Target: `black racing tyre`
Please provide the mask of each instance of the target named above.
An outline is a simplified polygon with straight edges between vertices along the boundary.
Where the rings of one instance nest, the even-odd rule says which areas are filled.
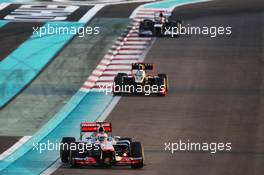
[[[148,27],[145,22],[146,21],[141,21],[139,25],[139,30],[144,30],[148,29]]]
[[[181,25],[182,25],[182,21],[181,20],[177,20],[176,23],[178,26]]]
[[[127,73],[119,73],[118,72],[117,77],[122,77],[127,76]]]
[[[122,86],[123,82],[123,77],[127,76],[127,74],[125,73],[118,73],[114,79],[114,84],[113,88],[112,92],[113,90],[113,95],[120,95],[123,93],[121,92],[116,92],[116,87],[114,86]]]
[[[70,144],[75,142],[75,138],[73,137],[63,137],[60,145],[60,158],[63,163],[68,163],[69,161],[70,148]]]
[[[179,30],[179,35],[178,36],[180,36],[180,34],[185,30],[182,28],[182,24],[183,24],[181,20],[177,20],[176,23],[178,28],[180,29],[181,27],[181,30]]]
[[[175,37],[179,37],[182,31],[180,31],[180,27],[182,26],[182,21],[180,20],[169,20],[171,21],[167,22],[165,26],[168,28],[172,29],[171,30],[174,34],[170,36]]]
[[[136,158],[140,158],[141,156],[142,160],[141,162],[140,160],[140,162],[136,164],[132,164],[131,167],[132,168],[137,168],[135,169],[143,168],[144,164],[144,150],[142,144],[139,142],[132,142],[130,145],[130,153],[131,157]]]
[[[77,151],[79,150],[70,150],[69,161],[71,167],[74,168],[79,167],[78,163],[77,165],[76,162],[74,160],[75,157],[76,159]]]
[[[165,92],[167,92],[163,95],[166,95],[168,93],[169,89],[168,77],[167,74],[158,74],[158,76],[162,81],[162,85],[166,86],[165,87]]]
[[[178,27],[182,26],[183,26],[183,25],[183,21],[181,20],[177,20],[176,22]],[[184,28],[182,27],[182,30],[178,32],[183,33],[184,32]]]
[[[139,29],[140,30],[151,30],[152,31],[153,30],[154,22],[152,20],[146,19],[145,20],[140,22]]]
[[[157,27],[153,29],[154,36],[157,37],[162,37],[163,33],[163,29],[164,27],[159,28],[161,27]]]
[[[151,35],[146,35],[142,34],[142,32],[147,31],[151,31],[153,35],[154,23],[152,20],[146,19],[145,20],[140,22],[139,27],[139,36],[146,37],[150,36]]]

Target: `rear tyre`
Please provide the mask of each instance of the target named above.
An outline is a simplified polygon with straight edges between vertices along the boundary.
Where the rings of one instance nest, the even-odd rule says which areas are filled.
[[[180,20],[175,21],[177,22],[177,25],[178,27],[183,26],[183,22],[184,21]],[[180,31],[180,33],[184,33],[184,29],[183,27]]]
[[[162,32],[163,28],[157,27],[155,27],[154,29],[154,33],[153,31],[155,37],[161,37],[162,36]]]
[[[133,164],[132,163],[131,168],[140,169],[138,168],[143,168],[144,164],[144,151],[143,147],[140,142],[132,142],[130,145],[130,151],[131,151],[130,153],[131,157],[136,158],[142,158],[142,159],[139,163],[135,164]]]
[[[113,94],[114,96],[118,95],[122,95],[122,92],[119,90],[123,88],[119,88],[118,90],[118,86],[121,87],[122,87],[123,81],[123,77],[127,76],[127,74],[125,73],[118,73],[114,79],[114,83],[113,90],[112,88]]]
[[[154,22],[151,20],[145,19],[145,20],[140,22],[139,29],[139,31],[149,31],[153,32],[153,30]],[[145,36],[145,37],[147,36],[140,33],[142,32],[139,32],[139,36]]]
[[[172,30],[173,28],[173,35],[170,36],[172,37],[179,37],[181,33],[180,28],[180,27],[182,24],[180,20],[175,21],[173,20],[169,22],[168,25]]]
[[[164,87],[164,92],[160,92],[160,95],[164,96],[168,94],[169,89],[168,85],[169,86],[168,82],[168,78],[167,74],[158,74],[158,76],[161,80],[161,85],[165,86]]]
[[[73,137],[63,137],[61,142],[60,149],[60,158],[63,163],[67,163],[69,162],[70,148],[70,144],[75,142],[75,138]]]

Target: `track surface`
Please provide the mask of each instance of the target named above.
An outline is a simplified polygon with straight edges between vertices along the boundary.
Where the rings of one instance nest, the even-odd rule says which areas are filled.
[[[101,34],[97,36],[90,36],[83,38],[76,37],[71,43],[64,48],[64,49],[42,72],[23,92],[1,111],[0,119],[1,123],[6,123],[7,125],[1,127],[0,131],[0,135],[9,135],[0,137],[0,154],[17,142],[23,135],[31,135],[41,127],[48,119],[54,115],[81,86],[96,66],[116,40],[127,27],[129,21],[128,17],[135,7],[143,3],[137,3],[132,5],[128,5],[131,10],[121,12],[119,17],[113,17],[104,12],[109,10],[107,6],[101,10],[104,15],[98,13],[89,24],[91,26],[100,26],[101,30]],[[24,34],[25,30],[22,29],[18,31],[16,28],[18,23],[12,23],[11,27],[17,30],[12,31],[20,40]],[[24,41],[19,41],[12,37],[11,40],[18,43]],[[5,34],[9,30],[5,30]],[[19,121],[20,125],[16,125]],[[30,22],[29,25],[33,25]],[[10,48],[11,51],[14,48]]]
[[[62,107],[82,85],[92,71],[113,43],[116,38],[120,35],[128,23],[128,20],[118,19],[111,19],[95,18],[91,24],[96,26],[101,25],[101,34],[97,36],[93,35],[82,38],[77,37],[67,46],[64,49],[43,71],[30,85],[9,104],[5,108],[1,110],[0,118],[0,122],[6,123],[6,125],[0,128],[0,135],[32,135]],[[16,122],[20,122],[20,125],[14,128]],[[111,31],[107,29],[111,27]]]
[[[177,39],[169,39],[159,38],[145,59],[156,64],[159,72],[165,72],[169,74],[170,82],[170,95],[164,98],[148,97],[123,97],[109,117],[109,121],[113,122],[114,134],[133,137],[137,140],[142,141],[145,147],[146,165],[143,170],[133,170],[125,168],[103,169],[71,169],[64,166],[55,172],[56,175],[79,174],[139,174],[143,175],[164,174],[195,174],[234,175],[263,174],[264,152],[264,143],[263,78],[263,21],[264,13],[260,12],[261,2],[255,3],[235,0],[205,3],[200,5],[194,10],[194,5],[180,8],[179,12],[186,23],[194,25],[229,25],[233,27],[233,33],[231,37],[225,36],[213,39],[205,36],[184,36]],[[232,142],[232,152],[215,154],[196,152],[178,152],[172,155],[164,151],[164,142],[178,142],[179,139],[197,142]],[[233,13],[225,13],[228,11]]]
[[[122,18],[128,18],[130,15],[135,9],[137,7],[145,3],[143,2],[141,3],[136,3],[124,4],[110,5],[105,7],[100,11],[98,12],[97,17],[105,17],[109,18],[113,17]]]
[[[34,134],[37,130],[55,114],[59,111],[59,110],[72,96],[82,85],[108,50],[113,44],[116,39],[123,31],[127,27],[129,20],[126,18],[112,18],[106,14],[104,18],[100,15],[96,14],[92,23],[89,23],[88,25],[101,27],[101,34],[97,36],[88,36],[84,38],[77,37],[70,42],[64,49],[41,73],[30,85],[4,108],[0,111],[0,123],[4,123],[7,125],[1,126],[0,133],[0,152],[2,152],[13,145],[21,136]],[[10,26],[17,30],[5,30],[3,37],[7,37],[7,40],[2,39],[7,43],[0,46],[6,52],[1,52],[2,55],[10,53],[18,43],[23,42],[21,38],[26,39],[24,35],[32,34],[32,28],[29,26],[30,31],[26,32],[22,26],[19,31],[17,26],[22,24],[16,23],[10,23],[0,29]],[[29,23],[23,26],[31,25],[38,25],[35,23]],[[6,32],[12,33],[12,36],[8,35],[8,38]],[[124,12],[120,13],[126,16],[128,15]],[[134,7],[139,6],[136,3]],[[101,10],[105,12],[105,8]],[[75,17],[73,14],[72,19]],[[12,45],[8,44],[12,42]],[[12,37],[14,35],[17,37]]]
[[[36,22],[31,22],[23,23],[23,25],[20,24],[22,23],[16,22],[10,22],[0,29],[0,51],[1,49],[0,57],[0,61],[1,61],[5,58],[24,42],[29,39],[29,38],[32,34],[33,30],[32,28],[40,27],[41,26],[46,23]],[[78,10],[77,10],[67,17],[67,21],[77,21],[88,11],[93,7],[91,6],[80,6]],[[11,4],[1,11],[0,15],[0,19],[3,20],[8,15],[12,14],[15,10],[20,8],[23,5],[19,4]]]
[[[19,141],[20,137],[17,137],[13,136],[15,137],[5,136],[0,136],[0,144],[1,142],[0,150],[0,154],[7,150],[12,145],[18,141]]]
[[[0,51],[1,49],[0,57],[0,61],[1,61],[5,58],[20,45],[28,39],[32,34],[32,27],[34,27],[38,26],[39,27],[43,25],[40,23],[26,23],[22,25],[20,24],[22,23],[9,23],[0,29]]]

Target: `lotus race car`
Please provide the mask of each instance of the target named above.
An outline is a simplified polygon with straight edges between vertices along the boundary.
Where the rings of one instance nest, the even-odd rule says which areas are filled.
[[[131,75],[129,75],[125,73],[119,73],[115,76],[114,81],[113,87],[112,89],[113,95],[134,94],[142,94],[147,95],[154,94],[163,96],[167,95],[168,91],[168,76],[165,74],[161,74],[155,75],[154,72],[154,64],[144,63],[132,63],[131,70]],[[146,72],[151,70],[151,73]]]
[[[154,36],[159,37],[164,36],[168,36],[172,37],[179,36],[179,32],[181,24],[182,24],[181,20],[179,20],[175,21],[170,19],[171,13],[165,12],[155,12],[154,15],[154,20],[148,19],[144,19],[144,20],[140,22],[139,29],[139,36],[142,37],[149,37]]]
[[[140,142],[133,142],[131,138],[122,138],[118,136],[112,137],[112,127],[111,123],[107,122],[83,122],[80,126],[80,138],[81,139],[77,140],[73,137],[63,137],[60,146],[60,158],[63,163],[71,165],[72,167],[76,167],[92,165],[109,167],[114,166],[131,166],[131,168],[143,168],[144,164],[144,154],[143,147]]]

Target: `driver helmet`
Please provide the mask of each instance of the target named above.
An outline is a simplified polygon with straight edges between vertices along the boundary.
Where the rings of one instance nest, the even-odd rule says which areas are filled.
[[[144,65],[139,65],[139,70],[144,70]]]
[[[104,129],[101,125],[98,129],[98,133],[104,133]]]
[[[159,16],[161,19],[163,16],[163,12],[161,10]]]
[[[107,138],[107,134],[106,134],[104,129],[101,125],[98,129],[97,135],[96,136],[99,141],[105,141]]]

